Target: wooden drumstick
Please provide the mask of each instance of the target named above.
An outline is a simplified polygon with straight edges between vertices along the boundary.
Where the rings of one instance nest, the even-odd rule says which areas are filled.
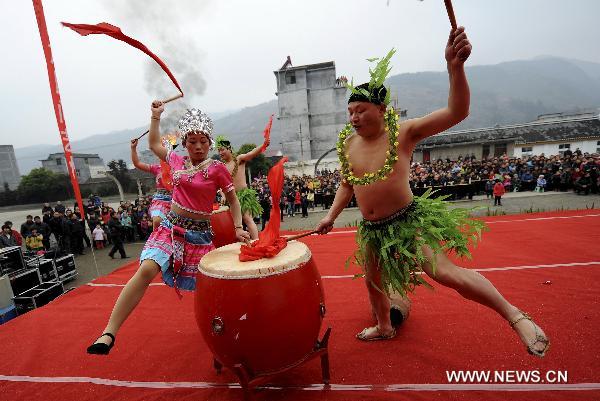
[[[138,140],[144,136],[149,133],[149,130],[146,131],[142,134],[136,138],[134,139]]]
[[[286,237],[286,241],[288,242],[294,240],[304,237],[314,234],[317,234],[318,232],[317,230],[313,230],[313,231],[308,232],[292,236]]]
[[[177,95],[162,101],[163,104],[165,104],[182,97],[184,96],[183,93],[180,93]]]
[[[444,0],[445,5],[446,7],[447,13],[449,17],[452,29],[457,29],[457,25],[455,16],[451,0]]]

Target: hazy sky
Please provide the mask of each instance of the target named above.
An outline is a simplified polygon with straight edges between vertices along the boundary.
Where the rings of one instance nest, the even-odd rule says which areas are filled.
[[[60,26],[59,22],[88,23],[110,22],[144,43],[166,61],[182,84],[188,103],[207,111],[215,112],[250,106],[273,99],[276,89],[273,71],[279,68],[290,54],[294,66],[334,60],[338,74],[364,81],[368,76],[366,57],[383,56],[393,46],[398,50],[393,60],[392,74],[445,69],[443,52],[450,27],[442,0],[385,0],[169,0],[45,0],[44,7],[69,136],[73,140],[100,133],[141,126],[149,122],[149,103],[162,92],[177,94],[164,74],[154,75],[152,83],[163,88],[147,88],[148,56],[118,41],[97,35],[82,37]],[[453,0],[458,23],[466,27],[474,48],[468,63],[472,65],[491,64],[514,59],[527,59],[540,55],[552,55],[600,62],[600,0]],[[21,147],[36,144],[59,144],[59,138],[50,95],[44,59],[31,0],[0,0],[0,30],[3,39],[0,81],[1,94],[0,143]]]

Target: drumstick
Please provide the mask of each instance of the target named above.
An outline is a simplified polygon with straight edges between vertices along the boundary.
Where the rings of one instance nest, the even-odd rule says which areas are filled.
[[[136,138],[134,139],[138,140],[144,136],[149,133],[149,130],[146,131],[142,134]]]
[[[314,234],[317,234],[318,232],[317,230],[313,230],[313,231],[308,232],[292,236],[286,237],[286,241],[288,242],[294,240],[307,236]]]
[[[163,104],[165,104],[182,97],[184,96],[183,93],[180,93],[177,95],[162,101]]]
[[[451,0],[444,0],[445,5],[446,7],[447,13],[449,17],[452,29],[456,29],[457,27],[456,19],[455,17]]]

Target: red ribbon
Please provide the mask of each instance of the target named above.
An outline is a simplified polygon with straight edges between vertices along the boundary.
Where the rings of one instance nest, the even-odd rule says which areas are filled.
[[[156,61],[169,77],[178,90],[183,94],[182,90],[176,79],[163,61],[153,53],[142,43],[137,40],[126,35],[122,32],[120,28],[105,22],[94,25],[88,24],[76,24],[61,22],[62,25],[71,29],[83,36],[86,36],[90,34],[104,34],[127,43],[128,44],[140,50],[151,57],[152,59]]]
[[[239,257],[240,262],[256,260],[263,258],[271,258],[278,254],[287,244],[287,240],[279,236],[280,224],[280,212],[279,201],[282,191],[284,179],[284,164],[288,159],[284,156],[278,163],[269,170],[267,179],[271,194],[273,206],[271,210],[269,221],[264,230],[259,233],[259,239],[249,245],[242,245]]]

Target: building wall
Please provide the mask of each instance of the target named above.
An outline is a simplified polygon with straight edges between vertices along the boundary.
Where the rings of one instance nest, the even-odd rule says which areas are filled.
[[[567,149],[558,147],[562,144],[570,144],[569,150],[574,151],[578,148],[584,153],[587,152],[591,154],[600,152],[600,140],[594,139],[595,140],[577,141],[566,141],[549,143],[531,144],[521,144],[515,145],[513,155],[516,157],[522,157],[524,153],[522,148],[532,148],[530,152],[525,153],[531,155],[541,155],[542,153],[547,156],[560,154],[558,153]]]
[[[0,145],[0,191],[4,191],[4,183],[9,184],[9,189],[14,190],[17,188],[20,182],[20,175],[14,151],[14,147],[11,145]]]
[[[345,88],[336,87],[335,66],[315,69],[302,68],[275,72],[278,88],[278,100],[279,118],[282,135],[282,144],[283,153],[287,155],[291,161],[316,159],[325,152],[334,147],[337,137],[337,133],[347,121],[345,100],[346,92]],[[286,82],[286,75],[295,74],[296,83]]]
[[[89,156],[82,157],[74,155],[73,158],[74,165],[78,178],[78,183],[84,183],[91,178],[98,178],[97,173],[100,170],[106,170],[103,160],[96,156]],[[42,161],[42,167],[56,173],[68,175],[68,170],[64,154],[51,154],[48,159]]]

